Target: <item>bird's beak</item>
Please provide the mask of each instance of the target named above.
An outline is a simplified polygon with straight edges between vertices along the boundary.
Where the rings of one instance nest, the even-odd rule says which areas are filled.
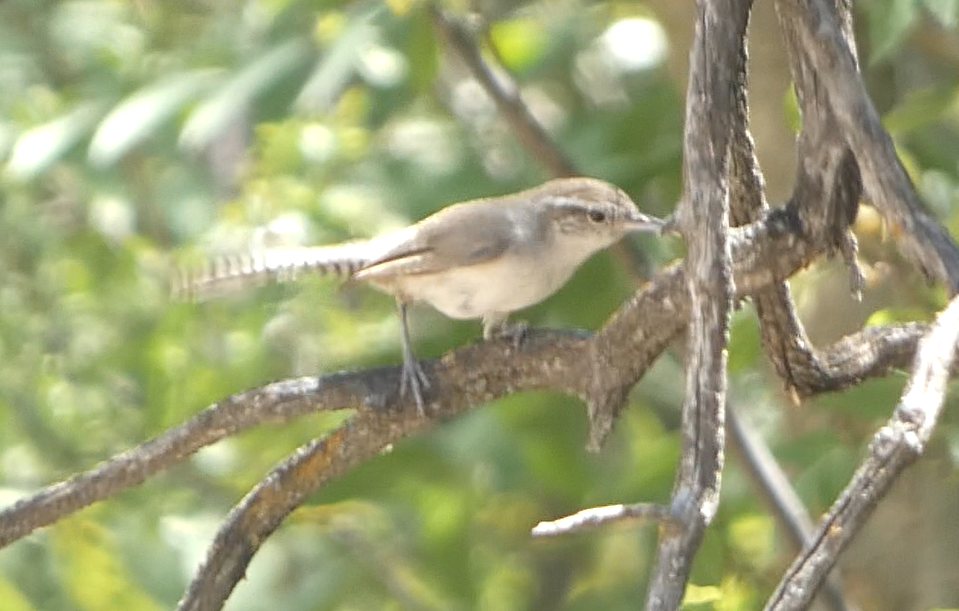
[[[664,224],[663,220],[637,212],[634,212],[624,223],[627,229],[631,232],[660,232]]]

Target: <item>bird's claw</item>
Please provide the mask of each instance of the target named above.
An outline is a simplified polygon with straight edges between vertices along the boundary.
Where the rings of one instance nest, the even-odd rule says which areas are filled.
[[[425,411],[424,390],[430,389],[430,383],[419,361],[414,358],[404,360],[401,376],[400,391],[400,397],[406,397],[408,392],[411,392],[416,403],[419,416],[425,416]]]
[[[529,323],[525,321],[519,321],[512,324],[503,324],[500,328],[496,330],[494,336],[511,341],[514,351],[518,351],[529,336],[531,327]]]

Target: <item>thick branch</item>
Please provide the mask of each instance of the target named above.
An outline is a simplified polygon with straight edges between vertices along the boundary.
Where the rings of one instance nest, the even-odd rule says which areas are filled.
[[[803,118],[803,126],[798,141],[798,165],[796,187],[792,197],[808,232],[826,243],[830,252],[842,252],[851,269],[853,290],[858,292],[860,274],[855,261],[856,241],[849,228],[857,213],[861,189],[858,167],[847,143],[842,135],[817,73],[807,62],[789,21],[779,9],[780,20]],[[788,284],[782,283],[753,295],[764,349],[787,390],[806,396],[816,382],[832,374],[812,346],[795,309]]]
[[[814,352],[796,312],[788,283],[784,281],[750,295],[757,313],[763,350],[787,388],[801,392],[808,387],[807,380],[823,370],[818,356]],[[730,224],[736,227],[753,222],[768,210],[763,177],[756,155],[754,143],[748,128],[748,82],[746,66],[745,47],[743,47],[735,86],[736,100],[730,163]],[[834,194],[854,193],[854,189],[839,189],[832,185],[822,184],[818,190],[820,199],[797,203],[810,211],[817,209],[825,210],[859,205],[856,201],[830,204]],[[829,135],[828,130],[815,130],[817,134]],[[817,192],[812,188],[804,188],[803,193]],[[842,174],[832,176],[841,180],[847,177]],[[814,114],[810,120],[820,120]]]
[[[380,454],[389,443],[426,427],[429,423],[422,420],[399,420],[387,413],[364,411],[357,415],[350,423],[328,436],[306,444],[273,470],[234,508],[221,526],[205,560],[178,606],[178,611],[203,611],[221,608],[239,580],[243,578],[249,563],[262,544],[294,509],[323,484]]]
[[[727,384],[726,349],[733,292],[729,238],[729,154],[735,102],[732,84],[741,70],[751,0],[699,0],[694,44],[690,56],[690,77],[687,95],[684,159],[685,196],[676,214],[676,224],[686,239],[689,250],[686,262],[690,309],[685,374],[685,395],[682,413],[682,454],[671,503],[674,514],[681,517],[675,527],[661,530],[660,544],[647,598],[647,610],[674,610],[680,606],[695,555],[705,530],[717,511],[725,444],[724,416]]]
[[[876,177],[871,169],[865,170],[867,182],[871,178],[875,186],[879,177],[897,194],[891,201],[907,203],[896,207],[895,215],[926,238],[917,239],[924,249],[921,258],[936,258],[946,270],[953,266],[948,261],[957,248],[941,227],[927,228],[931,222],[921,211],[907,176],[894,177],[901,168],[874,112],[849,111],[851,106],[871,105],[861,83],[856,62],[849,7],[845,4],[805,3],[807,27],[810,20],[818,22],[821,16],[809,17],[810,12],[825,11],[830,17],[830,43],[842,47],[841,71],[834,62],[823,60],[827,45],[821,40],[810,45],[809,33],[798,23],[799,4],[782,0],[777,5],[804,119],[803,130],[799,140],[800,167],[794,201],[809,232],[823,236],[851,263],[854,289],[858,286],[859,271],[854,262],[855,241],[847,226],[854,217],[862,191],[856,159],[880,157],[898,171]],[[850,373],[861,371],[851,361],[859,357],[856,352],[847,352],[844,341],[824,350],[814,349],[797,314],[786,282],[753,295],[764,349],[788,390],[803,396],[845,388],[860,381]],[[733,221],[746,222],[754,217],[752,211],[761,206],[761,184],[749,137],[740,137],[733,149],[733,190],[741,196],[733,198]],[[885,336],[865,330],[857,340],[869,333],[876,341],[897,345],[904,339],[902,333]],[[860,342],[865,349],[874,350],[870,342]],[[835,96],[835,89],[843,89],[843,95]],[[834,82],[832,87],[822,85],[824,81]],[[873,135],[868,138],[861,137],[865,131]]]
[[[51,486],[21,500],[0,512],[0,548],[78,510],[135,485],[181,461],[203,447],[247,429],[267,423],[281,423],[316,411],[356,405],[351,389],[350,374],[334,374],[320,378],[304,378],[279,382],[245,393],[238,394],[204,410],[185,423],[134,448],[117,455],[93,469]]]

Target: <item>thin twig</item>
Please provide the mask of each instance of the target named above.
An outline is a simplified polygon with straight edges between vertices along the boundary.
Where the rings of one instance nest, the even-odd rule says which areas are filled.
[[[672,522],[676,519],[671,513],[668,506],[640,503],[628,505],[619,504],[585,509],[574,514],[551,521],[544,521],[537,524],[531,531],[532,537],[549,537],[570,534],[616,522],[642,520],[661,522]]]
[[[757,433],[730,402],[727,411],[727,428],[731,448],[738,456],[759,496],[767,505],[791,544],[795,554],[812,542],[815,528],[806,508],[770,450]],[[845,596],[837,575],[831,575],[824,584],[824,600],[832,611],[856,611],[857,607]]]
[[[555,177],[575,176],[579,174],[574,165],[555,144],[541,124],[537,121],[521,98],[518,84],[503,71],[496,72],[483,58],[470,33],[454,19],[450,18],[436,3],[430,3],[429,8],[436,28],[442,34],[450,48],[454,50],[487,93],[494,101],[499,111],[522,143],[538,162],[542,165]]]

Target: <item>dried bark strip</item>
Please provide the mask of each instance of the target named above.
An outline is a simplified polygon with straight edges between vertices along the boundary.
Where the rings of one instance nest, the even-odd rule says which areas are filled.
[[[959,249],[946,230],[926,214],[896,153],[893,141],[883,127],[879,116],[867,93],[858,68],[852,28],[852,19],[848,0],[778,0],[776,5],[791,53],[802,63],[805,71],[816,76],[817,92],[824,103],[818,109],[829,108],[841,136],[854,153],[870,200],[895,230],[901,250],[928,277],[945,284],[953,295],[959,291]]]

